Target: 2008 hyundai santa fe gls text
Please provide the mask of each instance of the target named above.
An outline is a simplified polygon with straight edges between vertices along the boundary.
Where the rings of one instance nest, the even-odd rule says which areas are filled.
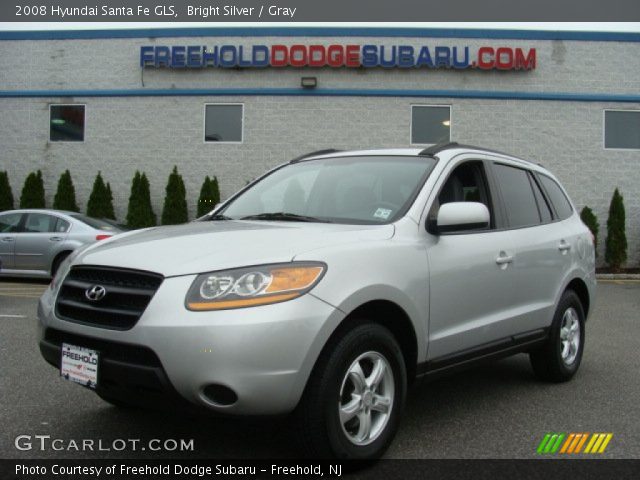
[[[195,223],[124,233],[74,252],[63,264],[39,303],[40,351],[64,377],[90,387],[105,401],[121,406],[144,405],[183,408],[197,406],[225,414],[259,415],[293,413],[306,451],[316,457],[369,459],[382,455],[397,430],[408,386],[416,378],[448,372],[475,361],[528,351],[536,376],[552,382],[568,381],[579,369],[585,341],[585,322],[595,294],[594,240],[556,179],[545,168],[505,154],[454,143],[423,149],[315,152],[273,169]]]

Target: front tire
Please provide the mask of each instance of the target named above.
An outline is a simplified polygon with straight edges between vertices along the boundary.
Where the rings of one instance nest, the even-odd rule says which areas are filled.
[[[562,296],[555,313],[548,340],[545,346],[530,353],[530,359],[535,374],[540,380],[555,382],[564,382],[570,380],[578,370],[581,362],[585,341],[585,317],[581,302],[575,292],[568,290]]]
[[[316,458],[369,460],[379,458],[389,446],[396,433],[406,397],[407,381],[406,369],[401,349],[391,332],[380,324],[360,324],[326,346],[313,370],[303,397],[296,413],[300,437],[307,454]]]

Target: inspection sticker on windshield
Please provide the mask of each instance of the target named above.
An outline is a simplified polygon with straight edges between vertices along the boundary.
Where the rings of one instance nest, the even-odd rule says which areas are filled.
[[[373,216],[374,216],[374,218],[388,219],[392,211],[393,210],[382,208],[378,208],[375,212]]]
[[[60,374],[66,379],[96,389],[98,376],[98,359],[99,355],[97,351],[86,348],[63,343],[62,349]]]

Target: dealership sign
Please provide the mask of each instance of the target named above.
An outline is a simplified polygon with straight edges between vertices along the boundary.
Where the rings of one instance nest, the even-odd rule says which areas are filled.
[[[532,70],[536,68],[536,49],[484,46],[477,48],[466,46],[446,46],[374,45],[341,44],[321,45],[256,45],[249,47],[239,45],[199,46],[140,46],[140,67],[180,69],[223,68],[308,67],[333,67],[366,68],[381,67],[445,69],[516,70]]]

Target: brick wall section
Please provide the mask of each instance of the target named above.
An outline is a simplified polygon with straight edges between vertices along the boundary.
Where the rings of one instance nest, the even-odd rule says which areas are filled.
[[[224,199],[265,170],[302,153],[323,148],[356,148],[408,146],[410,139],[410,105],[415,104],[452,104],[452,140],[506,151],[544,164],[562,180],[579,210],[585,204],[593,207],[601,223],[600,244],[604,245],[608,205],[615,186],[620,188],[625,198],[630,265],[640,265],[640,151],[603,150],[603,109],[640,109],[640,104],[421,98],[340,97],[247,97],[0,98],[0,169],[8,170],[16,198],[28,173],[40,167],[44,174],[48,205],[52,203],[56,182],[62,170],[71,169],[80,206],[85,207],[95,175],[99,169],[113,188],[118,219],[125,217],[131,178],[136,169],[145,170],[150,180],[155,213],[160,214],[167,176],[175,163],[185,178],[191,217],[194,213],[203,175],[218,175]],[[538,68],[532,72],[484,72],[320,69],[311,71],[319,79],[319,88],[391,88],[495,90],[545,92],[638,94],[640,90],[640,44],[612,42],[334,38],[321,39],[265,38],[248,39],[228,38],[225,43],[238,44],[349,43],[455,45],[500,45],[538,48]],[[3,41],[0,50],[0,90],[61,89],[132,89],[143,88],[299,87],[300,77],[311,72],[288,69],[178,71],[145,71],[143,77],[137,63],[140,44],[189,45],[223,43],[223,39],[170,38],[158,39],[31,41]],[[242,144],[204,144],[203,139],[203,104],[212,102],[239,102],[245,104],[244,140]],[[87,105],[85,143],[49,143],[49,103],[82,103]]]

